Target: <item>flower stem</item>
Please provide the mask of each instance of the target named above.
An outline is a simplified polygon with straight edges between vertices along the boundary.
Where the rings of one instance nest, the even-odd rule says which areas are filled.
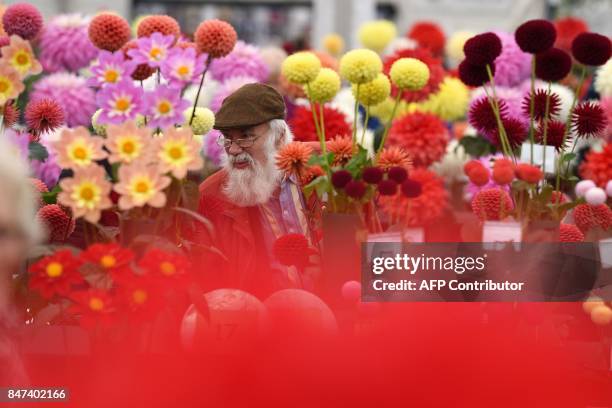
[[[547,137],[549,118],[548,118],[550,111],[551,86],[551,82],[549,82],[548,85],[546,101],[545,109],[544,122],[543,139],[542,168],[544,176],[544,182],[546,179],[546,155]]]
[[[505,131],[501,118],[499,114],[499,106],[497,100],[495,96],[491,96],[487,90],[486,86],[483,86],[483,89],[488,99],[492,109],[498,126],[499,134],[499,141],[501,144],[502,151],[505,156],[510,156],[506,142],[506,140],[502,133]]]
[[[496,119],[498,124],[500,140],[502,143],[502,149],[504,144],[507,150],[506,155],[512,158],[516,163],[516,158],[515,158],[504,127],[502,122],[500,113],[499,109],[499,105],[496,94],[494,78],[489,64],[487,63],[486,68],[489,79],[491,83],[491,87],[493,96],[492,105]],[[484,85],[483,87],[486,93],[486,88]],[[489,96],[489,100],[491,103],[491,99]]]
[[[398,90],[398,91],[392,111],[391,115],[385,127],[381,142],[377,150],[376,155],[375,162],[377,162],[381,152],[384,147],[384,145],[388,136],[389,131],[397,110],[399,104],[403,94],[403,90]]]
[[[195,116],[195,113],[198,102],[202,87],[203,87],[204,79],[209,67],[212,60],[212,56],[208,55],[205,68],[201,76],[201,78],[200,82],[194,103],[189,123],[190,127],[191,126]]]
[[[355,145],[356,141],[357,123],[357,119],[359,111],[359,99],[360,85],[362,84],[357,84],[355,99],[354,112],[353,128],[352,139],[353,146]]]
[[[531,64],[531,84],[530,107],[530,123],[529,128],[530,150],[530,164],[534,165],[533,164],[534,148],[534,121],[535,99],[535,82],[536,60],[535,56],[533,54]]]
[[[324,112],[324,108],[323,104],[319,104],[319,109],[320,129],[322,137],[322,144],[321,148],[323,154],[326,154],[326,136],[325,131]]]
[[[363,146],[365,138],[365,136],[368,124],[370,117],[370,106],[367,106],[366,108],[366,112],[365,121],[362,133],[360,144]]]

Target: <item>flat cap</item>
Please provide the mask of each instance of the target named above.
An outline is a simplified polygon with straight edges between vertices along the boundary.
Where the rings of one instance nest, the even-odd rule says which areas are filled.
[[[283,97],[272,87],[264,84],[256,83],[252,83],[244,85],[223,100],[221,107],[215,117],[214,129],[220,129],[243,128],[258,125],[273,119],[284,119],[286,109]]]

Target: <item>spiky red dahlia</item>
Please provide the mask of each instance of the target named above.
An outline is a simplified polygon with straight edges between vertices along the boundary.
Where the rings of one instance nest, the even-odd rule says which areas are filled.
[[[155,72],[155,68],[150,67],[148,64],[144,63],[138,65],[135,69],[131,76],[135,80],[142,81],[150,77]],[[123,52],[126,59],[130,60],[132,58],[128,55],[128,51],[138,47],[137,40],[129,40],[121,49]]]
[[[415,166],[427,167],[442,158],[446,151],[446,147],[449,139],[449,133],[448,129],[442,121],[435,115],[428,113],[415,112],[406,115],[394,121],[389,133],[388,140],[388,144],[402,147],[410,156]]]
[[[75,226],[75,220],[68,214],[57,204],[44,205],[38,212],[37,217],[40,223],[45,226],[48,234],[48,238],[49,242],[63,242],[73,233]]]
[[[299,268],[302,268],[310,264],[309,258],[314,252],[310,246],[307,238],[302,234],[297,234],[288,234],[278,237],[273,245],[273,253],[276,259],[282,264],[286,266],[295,266]]]
[[[173,18],[167,15],[151,15],[143,18],[138,24],[137,33],[138,38],[151,36],[154,32],[158,32],[164,35],[172,35],[177,39],[180,35],[180,27],[177,21]]]
[[[607,126],[607,117],[602,107],[597,103],[585,101],[577,105],[572,113],[572,126],[578,137],[595,137],[600,136]]]
[[[586,154],[585,160],[581,165],[579,170],[581,178],[595,182],[600,188],[605,188],[608,181],[612,179],[612,143],[607,143],[603,148],[601,152],[591,150],[590,152]]]
[[[580,204],[574,208],[573,214],[576,225],[583,233],[587,233],[590,229],[598,227],[607,230],[612,228],[612,211],[605,203],[597,206],[592,206],[588,204]]]
[[[334,154],[332,165],[335,166],[342,166],[346,164],[352,158],[353,154],[353,147],[352,142],[350,137],[346,136],[338,136],[330,140],[326,143],[327,149],[329,152]]]
[[[30,132],[36,135],[38,135],[42,133],[51,132],[59,128],[64,122],[64,113],[62,107],[55,100],[48,98],[41,98],[27,104],[25,114],[25,121]]]
[[[419,91],[404,91],[401,98],[407,102],[418,102],[426,99],[429,95],[438,91],[439,87],[445,76],[445,71],[442,65],[442,61],[438,58],[432,56],[431,52],[426,49],[420,48],[414,50],[404,49],[396,51],[394,54],[387,56],[384,60],[384,73],[388,76],[394,62],[401,58],[414,58],[420,60],[428,66],[430,72],[430,76],[428,81],[424,88]],[[396,96],[399,91],[392,83],[392,96]]]
[[[474,197],[471,204],[473,213],[482,221],[492,220],[490,221],[502,220],[507,217],[514,207],[512,200],[507,192],[499,188],[491,188],[479,191]]]
[[[555,147],[557,151],[563,150],[566,146],[568,140],[563,141],[564,137],[566,128],[564,122],[556,120],[548,121],[546,133],[546,145]],[[535,138],[538,143],[543,144],[544,142],[544,123],[540,123],[536,130]]]
[[[233,27],[227,22],[215,19],[203,21],[198,27],[194,35],[195,43],[197,44],[199,51],[205,53],[214,58],[220,58],[230,53],[233,49],[237,40],[237,34]]]
[[[18,121],[20,112],[18,108],[13,101],[9,101],[5,103],[5,104],[2,110],[3,119],[3,123],[5,127],[12,127]]]
[[[503,126],[507,137],[510,144],[513,149],[519,146],[527,139],[528,133],[528,126],[522,121],[516,118],[510,117],[502,119]],[[486,134],[486,135],[493,144],[497,146],[501,146],[499,127],[490,132]]]
[[[312,113],[309,107],[300,106],[295,108],[293,114],[289,120],[289,124],[294,134],[295,141],[318,141],[318,139]],[[337,137],[350,136],[352,133],[352,127],[343,113],[336,109],[324,106],[324,116],[325,134],[327,141]]]
[[[91,41],[97,48],[113,52],[118,50],[129,41],[131,34],[130,26],[126,20],[119,15],[108,13],[101,13],[94,17],[90,22],[88,32]]]
[[[479,131],[485,133],[495,131],[498,127],[497,120],[492,106],[487,96],[482,96],[474,101],[471,105],[468,114],[468,120],[471,126],[472,126]],[[503,119],[507,117],[508,111],[508,106],[504,100],[498,100],[498,104],[501,118]]]
[[[543,120],[545,117],[549,119],[553,116],[557,116],[560,111],[561,105],[561,98],[555,93],[551,91],[548,104],[548,116],[546,116],[546,111],[547,99],[549,94],[547,90],[541,89],[537,89],[534,94],[529,93],[529,94],[525,96],[522,102],[522,112],[526,117],[530,117],[531,105],[533,102],[534,112],[534,120]]]
[[[394,196],[384,196],[380,198],[381,208],[389,217],[392,221],[402,221],[409,226],[424,226],[429,225],[439,219],[445,209],[448,205],[448,193],[445,188],[443,180],[433,172],[422,168],[416,168],[410,172],[410,179],[405,181],[402,185],[402,194],[398,194]],[[420,186],[420,192],[416,191],[416,185]],[[407,182],[412,182],[411,186],[406,186]],[[412,197],[410,198],[406,196],[407,191]],[[415,193],[419,193],[415,198]]]
[[[561,223],[559,231],[559,238],[560,242],[580,242],[584,241],[584,235],[576,225],[570,224],[565,224]]]

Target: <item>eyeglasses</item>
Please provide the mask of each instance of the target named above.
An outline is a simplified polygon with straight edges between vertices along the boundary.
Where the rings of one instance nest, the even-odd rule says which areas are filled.
[[[252,147],[256,141],[261,135],[243,138],[232,139],[221,136],[217,139],[217,144],[227,149],[234,143],[243,149]]]

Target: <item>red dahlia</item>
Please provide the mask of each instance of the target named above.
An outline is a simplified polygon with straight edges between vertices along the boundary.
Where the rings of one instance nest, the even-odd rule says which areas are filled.
[[[600,136],[607,126],[607,120],[605,112],[599,104],[591,102],[585,101],[576,106],[572,114],[572,126],[578,137],[595,137]]]
[[[515,174],[517,178],[526,182],[530,184],[537,184],[543,177],[543,173],[541,169],[537,166],[524,163],[520,163],[515,166]]]
[[[217,19],[203,21],[198,27],[194,35],[195,43],[197,44],[199,51],[205,53],[214,58],[220,58],[230,53],[233,49],[237,40],[237,34],[233,27],[228,23]]]
[[[397,166],[396,166],[389,169],[387,174],[388,178],[389,179],[394,181],[397,183],[401,183],[407,178],[408,174],[408,173],[405,168]]]
[[[472,103],[468,114],[468,119],[471,126],[481,132],[494,132],[498,127],[497,120],[495,114],[488,97],[486,96],[482,96]],[[508,112],[508,107],[504,100],[498,100],[498,104],[501,118],[505,118]]]
[[[551,48],[536,55],[536,77],[548,82],[553,82],[560,81],[568,75],[572,66],[572,61],[570,55],[558,48]]]
[[[585,65],[594,66],[599,66],[605,64],[610,58],[612,50],[611,42],[608,37],[595,33],[581,33],[572,41],[572,54],[577,61]]]
[[[338,170],[332,174],[331,179],[333,186],[337,189],[341,189],[345,187],[352,179],[352,177],[351,173],[345,170]]]
[[[382,180],[383,176],[383,172],[381,168],[377,167],[367,167],[363,169],[362,177],[363,181],[364,181],[369,184],[377,184]]]
[[[125,19],[115,14],[107,13],[100,13],[91,20],[88,31],[89,37],[93,44],[100,49],[113,52],[118,50],[129,41],[131,34],[130,26]]]
[[[19,117],[19,110],[13,101],[9,101],[5,103],[4,107],[1,112],[3,116],[3,123],[5,127],[12,127],[18,121]]]
[[[584,235],[579,228],[572,224],[564,224],[560,224],[559,235],[560,242],[580,242],[584,241]]]
[[[365,195],[366,191],[366,185],[364,182],[357,180],[351,180],[345,185],[344,189],[346,194],[350,197],[356,199],[361,199]]]
[[[474,197],[471,204],[473,213],[482,221],[492,220],[493,221],[501,220],[507,217],[514,207],[511,199],[508,193],[500,188],[491,188],[479,191]]]
[[[155,248],[146,252],[138,263],[138,267],[145,271],[146,274],[157,280],[160,284],[165,285],[172,281],[180,284],[184,284],[188,283],[188,273],[191,266],[187,258],[182,253],[165,251]]]
[[[73,233],[75,226],[75,220],[58,205],[56,204],[50,204],[42,207],[37,213],[37,218],[42,225],[44,225],[48,234],[48,241],[52,243],[59,242],[64,242]]]
[[[43,17],[37,8],[30,4],[26,3],[17,3],[7,7],[2,17],[2,24],[5,32],[9,35],[17,35],[26,40],[32,40],[37,37],[43,27]]]
[[[547,125],[546,138],[546,145],[555,147],[557,151],[564,150],[567,140],[564,141],[566,127],[564,122],[556,120],[549,120]],[[535,138],[538,143],[543,144],[544,142],[544,123],[540,123],[536,131]]]
[[[25,114],[25,121],[30,132],[36,135],[53,131],[60,127],[64,122],[64,113],[62,108],[55,100],[48,98],[41,98],[43,99],[36,100],[27,104]]]
[[[107,291],[99,289],[89,289],[82,291],[75,292],[70,296],[74,303],[69,309],[71,313],[78,317],[80,325],[85,328],[90,329],[100,326],[107,327],[113,323],[113,318],[117,310],[112,298],[111,294]]]
[[[40,293],[44,298],[49,299],[55,295],[65,296],[71,292],[73,286],[84,282],[84,281],[78,270],[81,265],[81,261],[73,255],[71,251],[66,249],[55,252],[53,255],[45,257],[29,267],[29,285],[31,289]]]
[[[591,151],[587,153],[584,161],[580,167],[580,174],[581,178],[594,181],[600,188],[605,188],[608,181],[612,179],[612,144],[608,142],[603,148],[601,152]]]
[[[573,214],[576,225],[583,233],[587,233],[590,229],[599,227],[606,231],[612,227],[612,211],[605,203],[597,206],[592,206],[588,204],[580,204],[574,208]]]
[[[436,23],[428,21],[421,21],[415,23],[411,28],[407,34],[407,37],[416,41],[420,47],[428,49],[435,55],[441,55],[443,52],[445,44],[445,36],[441,27]]]
[[[460,63],[458,68],[459,76],[463,83],[469,86],[476,87],[481,86],[490,81],[489,75],[487,69],[487,65],[480,65],[474,64],[466,59]],[[491,75],[494,76],[495,74],[495,64],[491,62],[488,66],[490,67]]]
[[[560,97],[555,93],[551,92],[549,98],[548,97],[549,93],[543,89],[537,89],[535,92],[535,97],[531,92],[523,98],[522,107],[522,111],[526,117],[530,117],[531,105],[533,102],[534,112],[534,120],[540,120],[546,118],[550,119],[552,116],[556,116],[560,111],[561,101]],[[546,111],[547,97],[549,100],[548,115],[546,117]]]
[[[158,32],[164,35],[172,35],[177,39],[180,35],[180,27],[177,21],[173,18],[167,15],[151,15],[144,18],[138,23],[137,34],[138,38],[151,36],[153,33]]]
[[[405,49],[399,50],[384,59],[384,73],[388,75],[394,62],[401,58],[414,58],[420,60],[428,66],[430,72],[430,76],[428,81],[424,88],[419,91],[404,91],[401,98],[407,102],[418,102],[427,99],[429,95],[438,91],[439,87],[445,76],[445,71],[442,65],[441,59],[434,57],[428,49],[420,48],[415,50]],[[399,91],[392,83],[392,96],[396,96]]]
[[[101,268],[106,272],[112,273],[113,277],[120,279],[123,272],[134,258],[134,253],[129,249],[124,248],[115,243],[98,243],[88,247],[85,251],[81,253],[81,259],[85,262],[89,262]]]
[[[386,179],[388,180],[381,180],[378,184],[377,188],[379,193],[380,194],[384,196],[391,196],[396,194],[398,185],[395,181]]]
[[[491,32],[480,34],[473,37],[466,41],[464,45],[464,50],[465,58],[471,63],[478,65],[486,65],[494,62],[497,57],[501,54],[502,49],[502,45],[501,41],[497,35]]]
[[[519,26],[515,32],[515,40],[521,49],[526,52],[534,54],[540,53],[549,49],[552,47],[556,39],[556,30],[553,24],[546,20],[540,19],[528,21]]]
[[[528,133],[528,127],[525,123],[518,119],[510,117],[502,119],[502,123],[507,137],[510,144],[513,149],[519,146],[527,139]],[[501,144],[498,127],[488,134],[488,135],[492,143],[497,146],[501,146]]]
[[[299,106],[294,109],[293,114],[289,120],[289,124],[294,134],[295,141],[318,141],[314,122],[312,112],[309,107]],[[324,106],[324,114],[323,112],[326,139],[330,140],[337,137],[351,136],[352,132],[352,127],[347,120],[345,115],[336,109]]]
[[[273,253],[276,259],[282,264],[286,266],[295,266],[301,269],[302,268],[310,264],[309,257],[316,252],[310,248],[307,238],[302,234],[297,234],[287,234],[279,237],[273,244]]]
[[[570,16],[561,18],[554,21],[554,24],[557,31],[557,39],[555,43],[555,46],[567,52],[571,52],[571,45],[575,37],[580,33],[587,32],[589,28],[585,21],[581,19]]]

